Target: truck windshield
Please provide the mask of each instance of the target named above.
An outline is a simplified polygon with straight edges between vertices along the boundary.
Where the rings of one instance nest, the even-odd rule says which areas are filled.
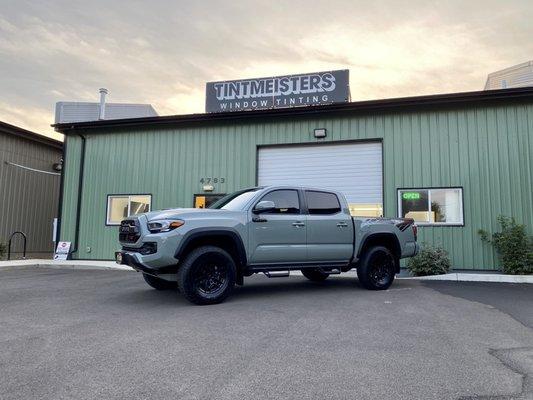
[[[244,206],[255,194],[260,188],[254,188],[250,189],[243,190],[227,195],[211,205],[209,208],[212,209],[221,209],[233,211],[240,211]]]

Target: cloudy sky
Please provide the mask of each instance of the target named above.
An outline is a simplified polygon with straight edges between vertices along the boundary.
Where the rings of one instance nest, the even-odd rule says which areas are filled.
[[[0,0],[0,120],[58,138],[49,124],[53,123],[55,101],[97,101],[99,87],[108,87],[110,102],[152,103],[160,115],[203,112],[206,81],[267,76],[335,69],[349,69],[352,101],[483,89],[487,73],[515,64],[533,59],[533,0],[392,1],[366,0],[219,1],[139,0],[46,1]]]

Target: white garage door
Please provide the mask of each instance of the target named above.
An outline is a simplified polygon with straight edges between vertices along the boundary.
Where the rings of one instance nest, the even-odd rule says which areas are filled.
[[[306,186],[337,190],[344,193],[348,201],[352,215],[371,216],[381,216],[383,192],[382,183],[382,146],[380,142],[370,142],[366,143],[330,144],[299,146],[295,145],[279,147],[265,147],[259,148],[258,161],[258,182],[259,186],[280,185]]]

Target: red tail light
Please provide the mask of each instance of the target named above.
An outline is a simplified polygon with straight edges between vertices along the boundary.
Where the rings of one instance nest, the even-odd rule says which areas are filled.
[[[416,224],[413,224],[412,227],[413,232],[415,240],[416,242],[417,238],[418,228]]]

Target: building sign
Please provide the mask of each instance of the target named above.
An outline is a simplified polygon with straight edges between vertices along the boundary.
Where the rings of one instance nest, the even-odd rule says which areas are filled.
[[[274,77],[230,81],[210,82],[206,83],[206,113],[251,110],[317,105],[345,102],[349,101],[349,70],[344,70]]]

